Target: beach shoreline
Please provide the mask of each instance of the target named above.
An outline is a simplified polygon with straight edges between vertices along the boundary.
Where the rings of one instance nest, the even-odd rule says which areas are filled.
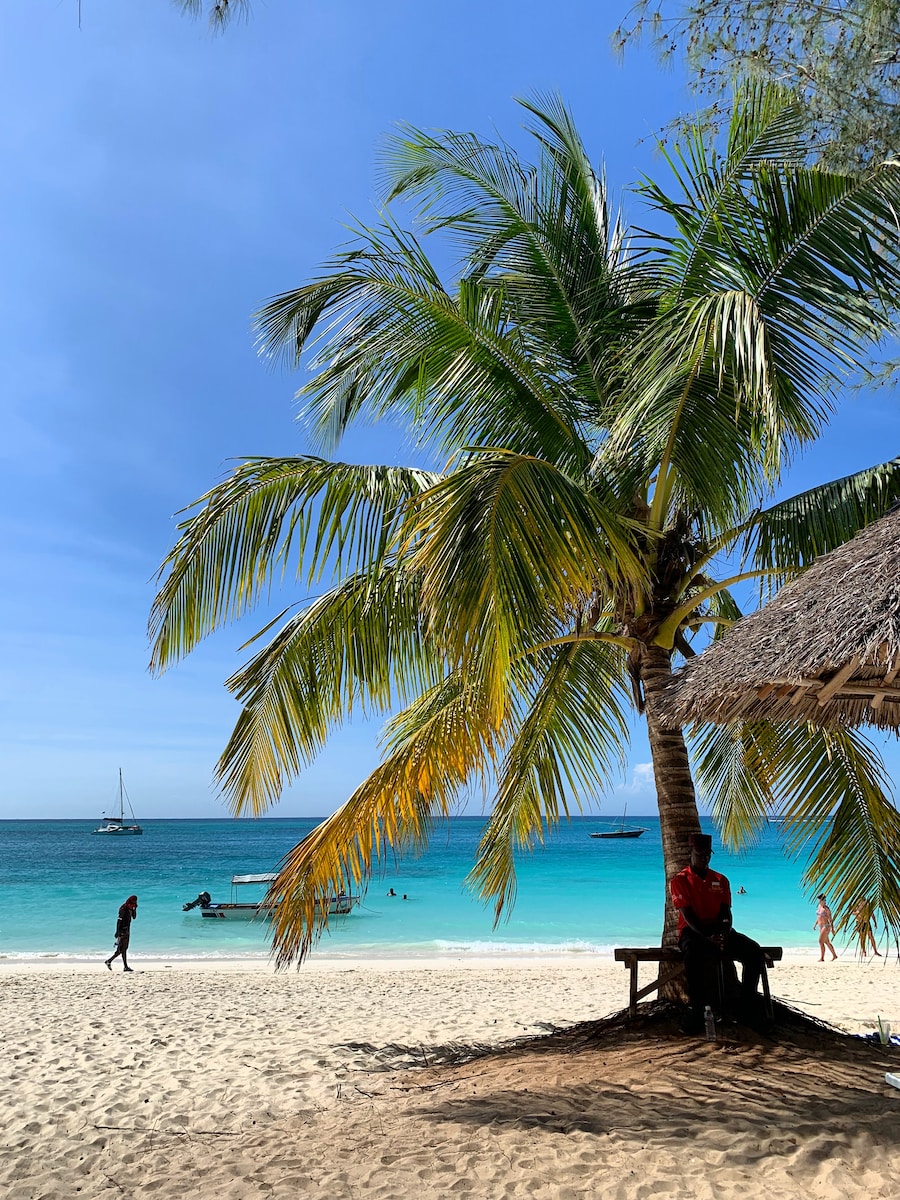
[[[305,971],[378,970],[409,971],[445,968],[462,970],[481,969],[541,969],[556,966],[563,970],[584,968],[595,964],[614,963],[613,948],[606,950],[536,950],[525,953],[455,952],[424,951],[401,954],[355,952],[332,953],[316,951],[299,966],[284,969]],[[129,955],[131,962],[147,970],[275,970],[274,957],[267,953],[251,954],[182,955],[153,952],[142,954],[132,949]],[[0,972],[55,969],[92,969],[103,961],[99,954],[35,952],[31,954],[0,954]],[[860,959],[853,947],[838,947],[838,964],[878,965],[900,962],[897,955],[870,956]],[[819,950],[816,946],[784,948],[782,962],[786,964],[818,962]]]
[[[458,990],[464,991],[474,978],[479,988],[502,984],[516,990],[564,983],[566,996],[579,998],[566,1023],[604,1017],[628,1006],[628,971],[610,955],[496,956],[367,957],[313,956],[300,965],[278,968],[269,958],[183,959],[130,954],[134,976],[167,976],[229,979],[236,976],[259,980],[326,981],[333,978],[355,978],[354,986],[364,986],[367,979],[390,990],[390,979],[413,983],[430,1008],[446,1003],[426,994],[436,980],[458,979]],[[900,960],[896,957],[845,957],[820,963],[814,950],[802,952],[792,948],[768,973],[773,996],[845,1032],[859,1034],[874,1031],[879,1015],[900,1034]],[[0,959],[0,981],[37,976],[107,979],[103,960],[76,958],[42,958],[32,960]],[[650,982],[657,970],[652,963],[641,967],[640,983]],[[547,994],[549,1007],[553,1007],[553,986]],[[122,971],[115,963],[112,974]]]

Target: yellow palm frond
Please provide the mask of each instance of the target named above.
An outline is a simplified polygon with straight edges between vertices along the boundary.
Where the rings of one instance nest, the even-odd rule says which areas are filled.
[[[462,789],[478,777],[484,779],[497,751],[497,733],[475,707],[459,676],[450,677],[392,722],[390,751],[384,762],[358,787],[351,797],[286,856],[266,899],[274,907],[272,932],[278,966],[302,960],[328,925],[328,899],[343,888],[362,889],[389,849],[396,853],[424,848],[434,819],[449,816]]]

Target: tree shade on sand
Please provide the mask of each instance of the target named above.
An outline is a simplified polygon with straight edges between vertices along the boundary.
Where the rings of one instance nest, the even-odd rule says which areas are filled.
[[[747,844],[774,806],[790,825],[802,820],[811,884],[825,880],[835,905],[849,904],[860,866],[869,871],[869,897],[893,927],[900,925],[900,827],[877,752],[853,730],[763,726],[698,729],[691,742],[653,713],[674,665],[740,615],[735,588],[748,579],[774,586],[884,512],[900,483],[900,459],[773,504],[785,462],[826,428],[838,385],[861,353],[891,329],[900,279],[896,248],[900,174],[889,163],[855,176],[812,167],[800,112],[784,94],[748,89],[739,96],[723,147],[709,147],[695,131],[669,156],[670,190],[648,179],[637,188],[642,228],[625,228],[562,103],[552,97],[525,102],[535,159],[471,134],[401,129],[383,152],[386,212],[308,284],[271,300],[257,318],[263,351],[297,365],[309,350],[314,377],[302,390],[309,429],[328,456],[354,421],[398,420],[443,469],[360,466],[313,456],[248,460],[191,507],[165,564],[151,619],[154,669],[163,671],[217,627],[248,612],[277,578],[320,592],[270,625],[268,642],[227,682],[243,708],[217,770],[234,813],[262,813],[350,714],[386,712],[382,762],[339,808],[286,857],[271,896],[279,902],[273,940],[280,963],[303,958],[323,926],[321,899],[346,883],[361,886],[387,852],[418,847],[469,788],[490,789],[490,810],[469,882],[502,915],[515,899],[515,854],[540,842],[560,817],[619,777],[632,709],[647,717],[667,876],[686,864],[687,835],[699,828],[695,775],[729,844]],[[462,256],[458,276],[446,284],[424,246],[448,240]],[[664,937],[675,936],[668,901]],[[400,225],[400,201],[413,229]]]

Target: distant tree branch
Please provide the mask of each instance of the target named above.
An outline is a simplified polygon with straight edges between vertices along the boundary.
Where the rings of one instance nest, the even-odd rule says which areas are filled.
[[[221,32],[231,21],[239,16],[249,19],[250,9],[250,0],[173,0],[185,13],[196,18],[202,15],[206,7],[210,28],[216,32]]]
[[[836,165],[854,167],[895,155],[900,145],[900,0],[835,0],[813,4],[804,0],[637,0],[611,39],[620,55],[628,44],[649,35],[662,61],[680,54],[694,71],[694,90],[711,100],[705,116],[715,125],[736,77],[749,76],[774,81],[797,92],[805,103],[824,155]]]

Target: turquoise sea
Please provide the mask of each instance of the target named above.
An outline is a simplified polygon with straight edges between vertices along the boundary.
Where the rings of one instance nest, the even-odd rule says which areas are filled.
[[[131,958],[202,959],[265,958],[268,951],[265,921],[209,921],[181,907],[204,889],[217,901],[229,900],[232,874],[272,872],[283,855],[316,825],[313,819],[214,820],[145,820],[143,837],[92,837],[92,821],[0,821],[0,957],[7,959],[67,958],[89,960],[110,953],[117,908],[132,891],[139,896],[139,917],[132,934]],[[590,839],[589,832],[606,827],[596,818],[580,817],[564,823],[542,848],[520,859],[517,900],[510,918],[492,929],[492,911],[473,898],[463,885],[484,822],[482,817],[459,817],[436,827],[427,853],[388,864],[385,873],[372,880],[360,906],[348,917],[336,919],[314,953],[331,957],[410,957],[595,953],[623,944],[654,944],[660,934],[664,882],[658,819],[631,815],[628,822],[648,827],[641,839],[623,841]],[[734,896],[735,926],[762,941],[793,947],[812,947],[814,908],[801,883],[802,863],[785,857],[777,826],[771,826],[753,850],[735,857],[718,848],[712,864],[747,894]],[[398,898],[385,895],[392,886]]]

